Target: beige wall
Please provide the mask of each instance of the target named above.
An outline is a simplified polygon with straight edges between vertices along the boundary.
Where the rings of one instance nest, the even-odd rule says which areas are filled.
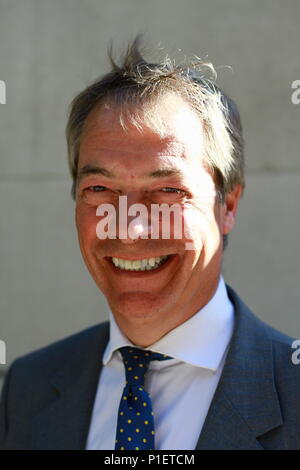
[[[247,165],[247,188],[240,207],[239,218],[224,259],[224,278],[262,319],[295,337],[300,337],[299,241],[300,231],[299,215],[300,177],[299,138],[300,106],[291,103],[291,83],[300,77],[300,4],[299,0],[203,0],[152,0],[148,2],[138,0],[0,0],[0,79],[7,83],[7,103],[0,105],[0,224],[1,252],[0,338],[7,343],[7,366],[14,358],[107,318],[107,307],[81,260],[75,233],[64,134],[67,106],[73,96],[94,78],[107,70],[106,49],[109,40],[114,39],[118,48],[140,31],[147,31],[150,44],[155,45],[160,41],[170,53],[179,58],[191,54],[209,58],[217,66],[230,65],[233,70],[219,68],[219,83],[237,102],[240,107],[245,132]]]

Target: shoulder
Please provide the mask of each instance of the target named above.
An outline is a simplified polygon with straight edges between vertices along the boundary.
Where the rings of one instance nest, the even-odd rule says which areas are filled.
[[[94,326],[55,342],[47,346],[15,359],[8,369],[3,385],[0,404],[0,449],[5,448],[8,432],[11,432],[11,442],[12,448],[29,448],[30,440],[32,419],[42,410],[57,399],[59,390],[56,386],[71,387],[75,384],[79,377],[87,374],[91,381],[96,380],[99,372],[99,363],[109,338],[109,323],[105,322]]]
[[[276,367],[276,369],[282,371],[283,373],[287,373],[291,371],[293,375],[298,375],[299,379],[299,386],[300,384],[300,366],[295,368],[296,363],[295,358],[297,351],[296,349],[300,350],[300,341],[296,338],[285,333],[275,328],[263,321],[256,317],[256,320],[258,327],[264,330],[266,337],[270,342],[274,359],[274,363]]]
[[[237,319],[240,326],[240,339],[250,344],[252,349],[247,350],[249,354],[255,350],[258,353],[264,350],[265,351],[270,348],[272,354],[274,374],[280,384],[281,382],[293,380],[295,386],[300,387],[300,341],[293,337],[277,329],[263,321],[259,318],[259,314],[254,314],[231,287],[226,285],[229,296],[234,306],[235,310],[238,314]],[[254,360],[259,360],[256,354]]]
[[[14,360],[9,369],[15,376],[16,371],[21,376],[28,377],[28,374],[45,377],[45,374],[50,375],[58,370],[66,361],[79,362],[83,361],[100,348],[104,348],[108,342],[109,332],[109,322],[103,322],[76,333],[19,357]]]
[[[274,376],[277,387],[282,391],[288,389],[287,400],[292,401],[293,399],[291,392],[298,401],[300,389],[300,341],[292,336],[287,335],[280,331],[266,324],[264,324],[266,332],[271,342],[274,361]],[[296,389],[297,390],[296,397],[295,395]],[[297,407],[299,409],[299,403]]]

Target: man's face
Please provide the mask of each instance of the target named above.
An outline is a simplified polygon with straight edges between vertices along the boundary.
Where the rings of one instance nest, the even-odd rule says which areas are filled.
[[[88,117],[82,136],[78,168],[78,182],[76,196],[76,221],[81,251],[86,264],[97,285],[105,295],[118,324],[130,335],[130,327],[152,328],[164,334],[189,318],[211,298],[218,284],[222,252],[222,235],[230,231],[232,225],[227,221],[233,219],[232,212],[228,219],[228,206],[218,203],[215,185],[211,174],[205,167],[203,161],[205,151],[202,124],[197,115],[181,99],[170,96],[163,99],[154,111],[164,125],[164,131],[160,132],[152,126],[144,124],[140,130],[129,124],[125,132],[120,124],[118,109],[106,106],[93,110]],[[160,232],[160,239],[118,238],[118,222],[116,239],[98,239],[96,232],[97,223],[104,217],[96,215],[97,206],[105,203],[113,205],[119,218],[119,198],[127,195],[127,206],[137,203],[143,204],[151,214],[151,204],[175,204],[181,208],[186,230],[181,239],[163,239]],[[127,270],[113,264],[112,258],[127,260],[144,260],[168,255],[167,260],[157,268],[140,271]],[[194,244],[194,250],[186,249],[187,236]],[[133,220],[136,216],[127,218],[129,225]],[[171,235],[174,227],[171,223]]]

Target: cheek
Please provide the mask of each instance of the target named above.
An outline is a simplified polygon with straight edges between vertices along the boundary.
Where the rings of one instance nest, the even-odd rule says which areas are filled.
[[[186,207],[183,214],[184,229],[185,249],[188,250],[193,250],[198,251],[202,250],[203,244],[202,237],[205,225],[203,216],[193,207]]]
[[[187,206],[184,210],[183,216],[184,220],[184,234],[186,242],[185,244],[187,250],[201,251],[203,247],[209,248],[208,247],[215,244],[216,238],[219,238],[219,232],[214,215],[213,211],[205,207]]]
[[[89,208],[83,208],[82,206],[78,206],[76,209],[75,217],[79,240],[85,243],[91,241],[96,238],[96,226],[99,219],[96,215],[96,210]]]

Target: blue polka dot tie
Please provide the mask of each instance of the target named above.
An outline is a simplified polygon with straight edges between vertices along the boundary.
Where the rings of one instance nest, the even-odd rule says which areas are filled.
[[[126,384],[123,391],[118,412],[118,419],[116,435],[115,450],[155,450],[155,442],[154,423],[151,398],[144,388],[144,380],[150,361],[171,359],[171,357],[154,352],[131,347],[124,347],[119,349],[122,355],[126,374]]]

